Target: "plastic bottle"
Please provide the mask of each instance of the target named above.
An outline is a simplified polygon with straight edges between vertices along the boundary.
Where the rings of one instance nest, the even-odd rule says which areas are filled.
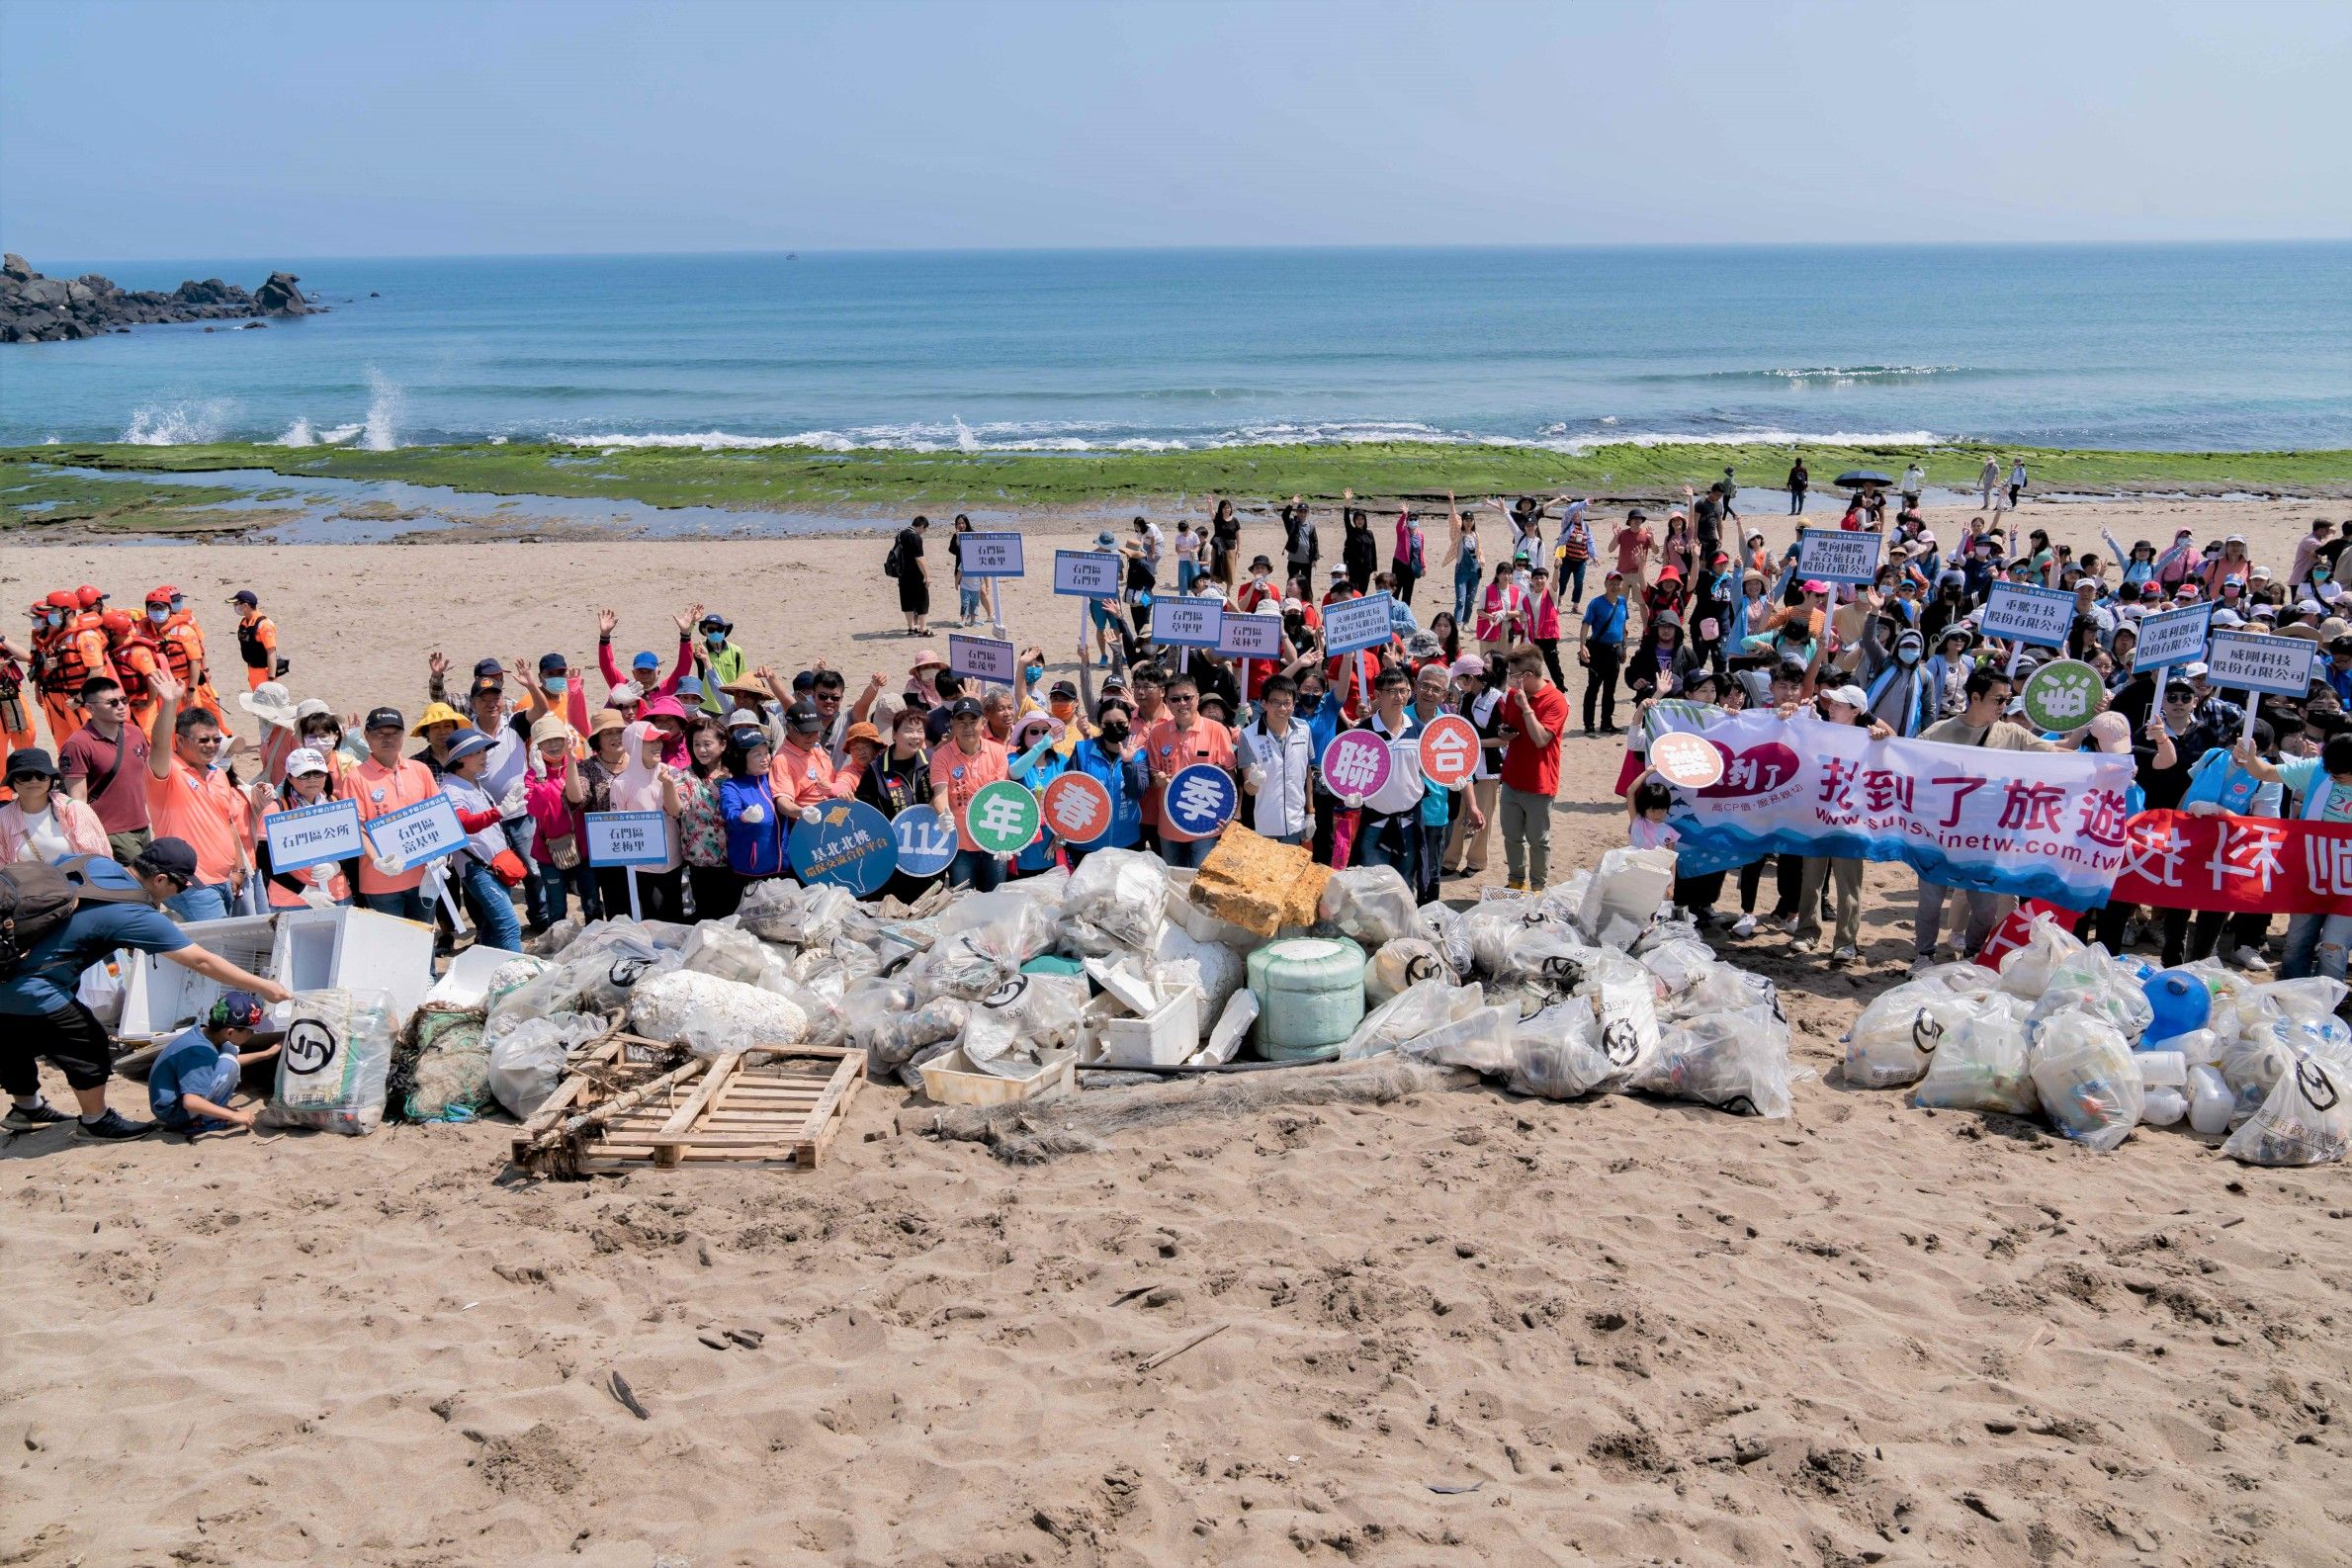
[[[2141,1121],[2145,1124],[2155,1126],[2168,1126],[2179,1122],[2187,1111],[2187,1102],[2180,1089],[2168,1086],[2148,1087],[2144,1091]]]
[[[2216,1135],[2226,1130],[2234,1101],[2227,1085],[2218,1068],[2208,1065],[2200,1065],[2190,1070],[2187,1076],[2190,1100],[2189,1121],[2193,1130],[2203,1135]]]
[[[2153,1010],[2153,1019],[2143,1034],[2143,1046],[2159,1044],[2173,1037],[2205,1026],[2210,1015],[2212,996],[2201,977],[2177,970],[2164,970],[2144,980],[2142,988]]]
[[[2134,1052],[2134,1060],[2143,1086],[2158,1087],[2180,1087],[2186,1083],[2187,1059],[2181,1052],[2172,1050]]]

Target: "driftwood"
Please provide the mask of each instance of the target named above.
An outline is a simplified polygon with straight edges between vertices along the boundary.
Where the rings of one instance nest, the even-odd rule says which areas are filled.
[[[1466,1088],[1480,1081],[1473,1071],[1437,1066],[1388,1053],[1361,1061],[1311,1065],[1285,1072],[1199,1078],[1114,1089],[1090,1089],[1075,1096],[991,1107],[922,1106],[901,1111],[896,1120],[900,1132],[987,1144],[1000,1159],[1016,1164],[1041,1164],[1069,1154],[1099,1151],[1116,1135],[1208,1118],[1228,1119],[1274,1106],[1352,1103],[1385,1104],[1422,1091]]]

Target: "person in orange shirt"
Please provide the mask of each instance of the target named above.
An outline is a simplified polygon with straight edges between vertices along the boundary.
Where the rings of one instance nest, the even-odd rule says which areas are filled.
[[[257,596],[251,589],[241,589],[228,602],[239,610],[240,616],[237,632],[239,650],[245,668],[249,689],[279,677],[288,665],[279,655],[278,633],[273,621],[260,612]]]
[[[69,629],[79,605],[71,590],[54,590],[43,601],[43,629],[36,642],[37,664],[35,672],[41,706],[49,726],[55,750],[61,755],[66,742],[87,719],[80,700],[80,688],[90,677],[88,670],[77,670],[79,654],[71,652]]]
[[[399,710],[382,706],[368,713],[362,729],[370,756],[350,772],[349,787],[363,824],[420,802],[438,792],[438,782],[422,762],[401,756],[408,726]],[[358,903],[366,909],[422,922],[432,918],[421,890],[424,867],[390,873],[378,867],[373,858],[362,857],[359,868]]]
[[[38,663],[38,641],[31,652],[19,649],[4,637],[0,637],[0,735],[11,751],[34,748],[37,738],[34,726],[34,703],[26,693],[28,661]],[[38,609],[35,622],[38,629],[40,619]]]
[[[854,771],[836,772],[824,734],[826,721],[813,702],[804,699],[785,704],[783,718],[784,742],[775,749],[768,771],[779,812],[790,806],[803,821],[815,821],[819,806],[831,799],[854,797],[858,776]],[[782,705],[786,700],[773,671],[764,668],[758,673]]]
[[[1157,806],[1171,778],[1185,767],[1204,762],[1233,773],[1236,764],[1232,733],[1225,724],[1198,715],[1199,690],[1192,675],[1178,674],[1168,678],[1162,695],[1170,716],[1151,726],[1144,742],[1152,781],[1150,801]],[[1214,846],[1215,838],[1184,839],[1174,836],[1165,816],[1161,817],[1161,854],[1173,866],[1197,868]]]
[[[1002,883],[1003,863],[980,847],[966,821],[966,808],[982,786],[1009,777],[1006,747],[985,736],[983,704],[971,697],[958,697],[950,706],[949,740],[934,748],[930,758],[932,807],[940,816],[956,823],[960,846],[946,873],[952,886],[970,886],[982,892],[992,891]]]
[[[251,809],[228,767],[216,765],[225,739],[216,715],[200,708],[181,708],[184,690],[165,672],[152,677],[158,703],[151,723],[147,802],[150,826],[156,837],[185,839],[197,856],[197,877],[166,905],[183,921],[222,918],[234,913],[235,901],[251,869]]]
[[[219,699],[211,679],[202,629],[177,588],[163,584],[150,591],[145,600],[148,634],[157,641],[175,679],[190,693],[189,703],[221,714]]]
[[[158,704],[154,678],[165,666],[162,650],[153,640],[145,635],[127,612],[107,611],[102,618],[110,657],[130,707],[131,722],[143,730],[150,728]],[[192,701],[183,705],[192,708],[203,706]]]

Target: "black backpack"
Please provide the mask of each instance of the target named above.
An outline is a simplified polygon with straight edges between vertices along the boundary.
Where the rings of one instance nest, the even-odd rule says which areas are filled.
[[[145,893],[92,888],[83,869],[94,856],[75,856],[49,866],[33,861],[0,865],[0,979],[14,976],[28,951],[65,926],[84,898],[92,902],[145,902]]]
[[[900,541],[894,539],[894,543],[890,548],[882,564],[882,572],[886,577],[897,578],[901,571],[902,555]]]

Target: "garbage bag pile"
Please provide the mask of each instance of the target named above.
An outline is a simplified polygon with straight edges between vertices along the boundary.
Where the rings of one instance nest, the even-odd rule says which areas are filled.
[[[2163,970],[2081,942],[2047,916],[2036,920],[2025,943],[2003,956],[1998,972],[1967,962],[1937,966],[1882,994],[1863,1009],[1846,1037],[1845,1078],[1851,1086],[1873,1088],[1911,1087],[1915,1105],[2043,1116],[2057,1133],[2097,1150],[2113,1150],[2139,1128],[2184,1124],[2208,1138],[2227,1134],[2221,1153],[2255,1166],[2298,1166],[2341,1160],[2352,1141],[2352,1109],[2343,1098],[2352,1082],[2352,1026],[2336,1015],[2348,993],[2342,982],[2315,978],[2258,984],[2211,959]]]
[[[1689,923],[1659,919],[1673,878],[1670,852],[1622,850],[1541,893],[1491,897],[1465,912],[1416,904],[1402,874],[1385,865],[1302,874],[1295,851],[1235,828],[1196,874],[1138,851],[1098,850],[1076,870],[1017,880],[990,893],[954,892],[927,915],[892,919],[834,889],[772,881],[750,887],[734,916],[688,925],[610,919],[557,932],[468,996],[444,1003],[401,1083],[413,1115],[462,1114],[487,1097],[527,1117],[561,1082],[567,1055],[619,1018],[632,1033],[708,1055],[765,1045],[844,1044],[867,1053],[870,1072],[922,1088],[925,1068],[997,1087],[985,1099],[1019,1098],[1066,1080],[1064,1062],[1089,1066],[1082,1084],[1104,1087],[1172,1069],[1221,1067],[1241,1060],[1356,1060],[1387,1051],[1477,1070],[1518,1091],[1558,1098],[1621,1091],[1686,1099],[1748,1115],[1786,1116],[1789,1104],[1788,1029],[1770,983],[1719,963]]]

